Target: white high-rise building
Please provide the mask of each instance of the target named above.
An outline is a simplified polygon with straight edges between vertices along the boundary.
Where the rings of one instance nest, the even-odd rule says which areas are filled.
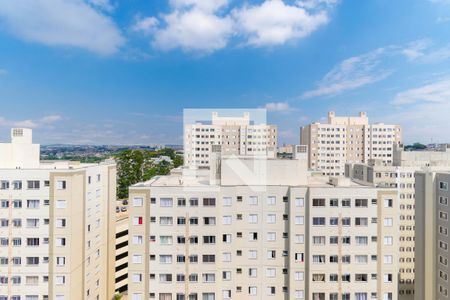
[[[267,299],[361,300],[376,299],[397,300],[398,244],[398,206],[397,190],[389,188],[362,185],[341,177],[329,178],[317,172],[308,172],[306,147],[296,146],[293,159],[267,159],[255,157],[220,156],[220,147],[213,147],[210,169],[193,170],[188,168],[175,169],[168,176],[159,176],[130,188],[129,227],[129,297],[133,300],[155,299],[162,300]]]
[[[369,164],[348,164],[346,167],[346,175],[359,183],[394,188],[398,191],[399,197],[399,213],[397,217],[399,226],[399,300],[410,300],[414,299],[415,289],[414,290],[415,274],[415,261],[417,257],[415,254],[416,244],[415,225],[416,211],[415,172],[450,170],[450,149],[443,148],[441,151],[405,151],[400,147],[395,147],[392,165],[386,165],[380,160],[369,160]]]
[[[14,128],[11,132],[12,143],[0,143],[0,300],[34,300],[53,299],[57,300],[84,299],[109,299],[114,294],[115,218],[116,168],[115,163],[86,164],[64,161],[39,161],[40,145],[32,143],[32,133],[30,129]]]
[[[229,117],[221,116],[216,112],[212,113],[211,121],[199,120],[194,124],[186,124],[184,128],[184,159],[185,165],[206,168],[210,166],[211,145],[221,145],[223,153],[227,155],[238,155],[276,157],[277,145],[277,126],[264,123],[255,124],[251,119],[249,113],[244,113],[243,117]]]
[[[366,163],[370,159],[379,159],[388,164],[392,164],[394,146],[402,143],[402,133],[400,125],[389,125],[381,123],[370,124],[367,116],[365,112],[361,112],[358,117],[337,117],[334,112],[328,112],[328,121],[324,123],[316,122],[308,125],[301,128],[301,133],[300,144],[308,146],[309,151],[308,156],[310,169],[322,171],[325,175],[340,176],[344,176],[346,163]]]
[[[450,167],[447,171],[437,172],[429,171],[417,172],[416,175],[416,244],[415,250],[416,256],[415,269],[416,273],[415,284],[415,300],[430,299],[437,299],[441,300],[448,299],[450,295],[450,286],[449,282],[450,266],[450,257],[449,253],[450,241],[449,235],[450,227],[450,208],[449,203],[450,193],[449,189],[450,183]]]

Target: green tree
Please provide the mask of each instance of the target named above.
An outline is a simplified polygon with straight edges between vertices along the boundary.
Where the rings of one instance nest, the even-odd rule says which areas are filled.
[[[128,187],[141,181],[146,181],[157,175],[165,175],[169,174],[171,169],[181,166],[183,163],[182,157],[176,153],[173,149],[166,148],[155,151],[131,150],[125,150],[117,154],[115,157],[117,165],[117,194],[120,200],[128,197]],[[167,156],[173,161],[171,162],[163,160],[155,164],[154,159],[161,156]]]

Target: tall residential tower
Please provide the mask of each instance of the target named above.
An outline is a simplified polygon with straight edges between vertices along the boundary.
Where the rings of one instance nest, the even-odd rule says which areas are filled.
[[[367,116],[365,112],[361,112],[358,117],[337,117],[334,112],[328,112],[328,121],[324,123],[316,122],[301,128],[301,133],[300,144],[308,146],[309,151],[308,155],[309,167],[312,169],[322,171],[324,175],[341,176],[345,175],[345,163],[366,163],[370,159],[379,159],[388,164],[392,164],[394,145],[398,145],[402,143],[402,133],[400,125],[388,125],[381,123],[370,124]]]
[[[30,129],[16,128],[11,131],[11,143],[0,144],[0,299],[23,300],[32,300],[53,299],[57,300],[84,299],[109,299],[114,293],[114,284],[116,167],[114,163],[106,162],[98,164],[81,164],[77,162],[57,161],[40,161],[40,145],[32,143],[32,133]]]

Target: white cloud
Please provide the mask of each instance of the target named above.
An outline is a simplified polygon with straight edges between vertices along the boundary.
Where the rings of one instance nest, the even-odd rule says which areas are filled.
[[[330,20],[328,14],[330,9],[338,0],[308,0],[298,1],[294,4],[288,4],[283,0],[264,0],[261,4],[247,5],[233,9],[229,8],[230,0],[169,0],[171,11],[157,18],[153,17],[144,24],[136,23],[135,28],[148,34],[147,28],[151,28],[153,35],[152,46],[164,50],[179,48],[188,51],[212,52],[226,47],[233,39],[246,45],[259,46],[266,46],[281,45],[292,40],[306,37]]]
[[[268,111],[277,112],[285,112],[290,110],[291,109],[288,103],[284,102],[272,102],[266,104],[265,107]]]
[[[411,89],[398,93],[395,97],[392,103],[396,105],[400,105],[411,104],[421,102],[428,102],[439,103],[450,102],[450,79],[446,78],[439,81],[416,88]]]
[[[142,32],[146,34],[150,33],[155,30],[158,24],[159,23],[157,18],[153,17],[145,17],[147,18],[140,19],[139,18],[133,26],[132,25],[132,30],[138,32]]]
[[[110,12],[115,8],[109,0],[88,0],[88,3],[92,4],[94,6],[104,10],[108,12]]]
[[[304,37],[310,34],[320,26],[328,22],[328,17],[326,11],[320,11],[316,14],[310,13],[305,9],[301,7],[293,5],[287,5],[284,1],[278,0],[266,0],[261,5],[247,6],[234,11],[233,15],[236,21],[236,26],[241,34],[245,35],[248,39],[247,43],[251,45],[259,46],[278,45],[283,44],[290,40]]]
[[[358,88],[374,83],[383,79],[390,75],[390,72],[379,67],[381,58],[386,52],[385,48],[380,48],[368,53],[346,59],[336,66],[329,72],[325,76],[317,85],[317,88],[303,93],[302,98],[310,98],[320,96],[331,96],[339,94],[346,91]]]
[[[59,121],[63,120],[63,117],[59,115],[49,115],[38,119],[32,120],[34,119],[18,120],[9,120],[3,117],[0,117],[0,126],[3,127],[16,127],[35,128],[40,127],[45,125],[49,125]]]
[[[220,8],[221,8],[227,5],[229,1],[227,0],[206,0],[208,1],[202,0],[170,0],[170,4],[176,9],[192,8],[194,7],[201,10],[210,12],[214,12]]]
[[[432,42],[428,39],[420,39],[422,40],[415,41],[411,43],[410,43],[401,51],[408,59],[413,60],[414,60],[424,55],[424,50],[425,50],[430,47],[431,43]]]
[[[103,55],[109,55],[118,51],[125,41],[119,30],[111,18],[101,13],[90,5],[82,0],[17,0],[12,1],[8,0],[0,0],[0,20],[11,33],[19,38],[27,41],[40,43],[45,45],[54,46],[65,46],[81,48]],[[98,3],[107,1],[94,1]]]
[[[230,18],[226,17],[220,17],[210,12],[195,7],[185,11],[177,10],[170,14],[163,17],[167,25],[166,27],[158,30],[155,34],[153,45],[158,48],[164,50],[168,50],[176,48],[181,48],[188,51],[197,50],[205,52],[211,52],[223,48],[227,45],[229,36],[232,34],[232,22]]]

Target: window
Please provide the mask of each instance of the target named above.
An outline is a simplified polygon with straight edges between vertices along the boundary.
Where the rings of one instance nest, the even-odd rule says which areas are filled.
[[[143,205],[143,198],[134,198],[133,201],[133,206],[136,207],[142,207]]]
[[[302,290],[295,290],[294,295],[295,299],[304,299],[304,291]],[[320,299],[318,298],[313,298],[314,300],[316,299]]]
[[[231,206],[232,204],[232,197],[223,197],[223,206]]]
[[[216,199],[214,198],[203,198],[203,206],[215,206],[216,204]]]
[[[198,198],[190,198],[189,201],[190,206],[195,207],[199,205],[199,201]]]
[[[133,217],[133,225],[142,225],[143,223],[143,217],[139,217],[141,216],[137,217]]]
[[[337,207],[339,206],[339,202],[338,199],[330,199],[330,207]]]
[[[295,216],[295,224],[298,225],[303,225],[304,223],[304,217],[302,216]]]
[[[368,256],[366,255],[356,255],[355,258],[356,263],[359,264],[367,264],[368,262]]]
[[[355,239],[356,241],[356,245],[368,245],[368,237],[366,236],[356,236]]]
[[[355,207],[368,207],[368,200],[366,199],[356,199],[355,202]]]
[[[27,227],[32,228],[37,228],[39,225],[39,219],[26,219],[27,223]]]
[[[393,207],[393,200],[391,199],[385,199],[384,202],[384,206],[385,208],[389,208]]]
[[[299,207],[303,207],[304,205],[304,198],[295,198],[295,206]]]
[[[65,282],[65,276],[55,276],[55,283],[58,285],[63,285]]]
[[[66,244],[66,239],[64,238],[56,238],[56,246],[65,246]]]
[[[214,217],[205,217],[203,218],[204,220],[204,225],[215,225],[216,223],[216,218]]]
[[[133,244],[139,245],[137,244],[142,244],[143,240],[142,236],[138,235],[134,235],[136,236],[133,236]]]
[[[30,208],[35,209],[39,208],[40,201],[38,200],[27,200],[27,208]]]
[[[56,186],[56,187],[58,190],[62,190],[66,189],[67,185],[66,186],[66,181],[64,180],[58,180]]]
[[[65,257],[56,257],[56,262],[57,266],[64,266],[65,264]]]
[[[267,235],[267,241],[275,241],[276,239],[276,233],[274,232],[268,232]]]
[[[160,206],[163,207],[172,207],[173,205],[173,199],[171,198],[161,198],[160,201]]]
[[[249,295],[257,295],[257,287],[253,286],[251,286],[247,289],[249,290]]]
[[[67,207],[66,200],[57,200],[56,203],[56,208],[58,208],[62,209]]]
[[[9,189],[9,181],[2,180],[0,183],[0,189],[4,190]]]
[[[304,235],[302,234],[295,234],[295,243],[299,244],[303,244],[304,242]]]
[[[272,224],[276,223],[276,214],[268,214],[267,217],[267,222],[268,224]]]
[[[276,205],[276,197],[274,196],[271,196],[267,197],[267,205],[274,206],[272,205]]]
[[[313,263],[317,263],[315,264],[319,263],[321,264],[326,262],[325,257],[325,255],[313,255]]]
[[[141,264],[143,260],[142,259],[142,255],[133,255],[132,258],[132,262],[135,264]]]
[[[248,253],[248,258],[251,259],[256,259],[257,257],[257,251],[255,250],[249,250]]]
[[[314,217],[313,220],[313,225],[316,226],[324,226],[325,224],[325,218],[323,217]]]
[[[393,277],[393,275],[391,274],[384,274],[383,279],[384,277],[384,283],[392,283]]]
[[[62,228],[66,227],[66,219],[57,219],[56,222],[56,227],[58,228]]]
[[[351,207],[351,200],[349,199],[342,199],[341,204],[342,202],[342,207]]]
[[[8,208],[9,206],[9,201],[7,200],[1,200],[0,203],[0,207],[3,208]]]
[[[304,253],[295,253],[295,261],[298,262],[304,262]]]
[[[258,205],[258,197],[256,196],[250,196],[249,199],[249,205]]]
[[[160,244],[163,245],[172,245],[172,236],[160,236]]]
[[[313,236],[312,241],[313,239],[313,244],[316,245],[325,245],[325,236]]]
[[[387,227],[392,227],[393,225],[393,218],[385,218],[384,221],[384,226]]]
[[[384,258],[384,263],[387,264],[392,264],[393,262],[393,256],[391,255],[385,255]]]
[[[442,190],[448,190],[448,183],[446,182],[441,182],[443,181],[439,182],[439,189]]]
[[[258,222],[258,215],[256,214],[250,214],[248,217],[248,222],[254,224]]]
[[[222,224],[225,225],[230,225],[232,222],[232,216],[223,216],[222,219]]]
[[[213,273],[204,273],[203,275],[202,273],[202,278],[204,283],[211,283],[215,282],[215,274]]]
[[[20,200],[13,200],[13,208],[21,208],[22,206],[22,201]]]
[[[325,199],[313,199],[313,207],[325,207]]]
[[[39,189],[40,187],[40,181],[32,180],[31,181],[27,181],[27,188],[30,189]]]
[[[302,272],[296,271],[294,274],[294,280],[297,281],[303,281],[304,279],[304,272]]]
[[[384,239],[384,245],[393,245],[393,237],[391,236],[385,236]]]
[[[355,225],[358,226],[367,226],[368,224],[368,218],[364,218],[359,217],[355,218]]]
[[[39,244],[40,241],[39,238],[27,238],[27,246],[39,246],[40,242]]]

